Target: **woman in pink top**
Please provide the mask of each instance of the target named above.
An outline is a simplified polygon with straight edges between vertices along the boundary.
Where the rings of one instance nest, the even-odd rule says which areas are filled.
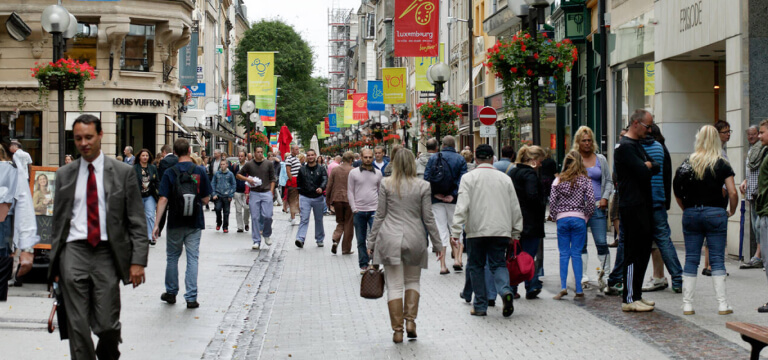
[[[581,156],[577,151],[571,151],[565,157],[562,171],[553,183],[550,198],[550,217],[556,221],[557,227],[558,246],[560,254],[560,265],[561,291],[553,298],[559,300],[567,294],[566,284],[567,280],[569,259],[572,259],[572,265],[576,281],[576,294],[573,300],[584,300],[582,285],[580,281],[583,271],[582,266],[581,251],[587,238],[586,227],[587,222],[595,210],[594,192]]]

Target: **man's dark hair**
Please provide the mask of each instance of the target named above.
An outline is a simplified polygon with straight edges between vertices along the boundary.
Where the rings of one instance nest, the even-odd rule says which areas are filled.
[[[238,152],[238,157],[239,155],[240,154],[244,154],[242,155],[247,157],[247,153],[246,152],[241,150],[241,151]]]
[[[189,148],[190,146],[188,140],[187,140],[183,138],[178,138],[180,139],[175,140],[173,147],[174,152],[178,157],[190,155],[189,154]]]
[[[438,148],[438,144],[436,139],[435,138],[431,138],[427,140],[426,145],[426,149],[429,151],[435,150],[435,152]]]
[[[81,123],[85,125],[88,125],[95,124],[97,134],[98,133],[102,133],[102,125],[100,119],[92,115],[87,114],[83,114],[76,118],[72,126],[73,127],[79,123]]]
[[[313,149],[309,149],[304,153],[312,152],[316,154],[315,150]]]
[[[729,128],[731,127],[729,123],[726,121],[722,120],[718,120],[714,125],[718,132],[722,132],[724,129]]]
[[[504,158],[512,159],[514,158],[516,154],[513,146],[507,145],[508,146],[503,146],[501,150],[501,156]]]
[[[167,153],[165,154],[171,153],[173,149],[172,149],[171,145],[167,144],[166,144],[161,147],[161,151]]]
[[[254,149],[255,152],[256,149],[260,149],[258,148],[262,149],[263,152],[264,148],[262,145],[256,145]]]
[[[491,146],[487,144],[481,144],[476,148],[475,153],[475,157],[480,160],[485,160],[492,159],[494,155],[494,152]]]

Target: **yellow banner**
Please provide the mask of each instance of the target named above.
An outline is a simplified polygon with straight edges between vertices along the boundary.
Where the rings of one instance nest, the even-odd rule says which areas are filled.
[[[248,94],[255,97],[255,104],[257,109],[262,109],[271,110],[275,109],[275,95],[276,87],[274,73],[274,52],[248,52],[248,66],[247,70],[248,86]]]
[[[345,100],[344,103],[344,123],[347,124],[353,125],[358,123],[358,122],[354,120],[353,111],[353,100]]]
[[[384,89],[384,104],[402,104],[406,103],[406,69],[401,67],[402,68],[386,68],[382,69],[382,73]]]
[[[323,139],[326,137],[325,133],[324,124],[322,123],[317,125],[317,133],[318,139]]]
[[[655,62],[644,62],[644,96],[651,96],[655,94]]]
[[[414,58],[416,62],[415,67],[415,91],[434,91],[434,87],[427,79],[426,73],[431,65],[436,64],[444,60],[444,43],[439,43],[439,57],[418,57]]]

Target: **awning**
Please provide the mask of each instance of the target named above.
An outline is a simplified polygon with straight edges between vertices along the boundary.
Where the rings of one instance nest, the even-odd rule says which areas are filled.
[[[220,122],[218,124],[221,129],[225,130],[226,133],[228,133],[236,138],[242,139],[245,140],[245,138],[237,134],[225,126]]]
[[[185,134],[189,134],[190,132],[185,126],[179,123],[174,120],[170,116],[166,115],[166,119],[168,120],[178,128],[181,132]]]
[[[469,125],[464,125],[466,126],[461,126],[459,129],[459,135],[468,135],[469,133]]]
[[[172,117],[166,115],[166,119],[176,126],[183,135],[182,136],[190,138],[196,140],[199,146],[204,146],[203,142],[200,138],[197,133],[193,132],[193,130],[180,123],[175,121]]]
[[[199,130],[206,132],[212,135],[223,139],[230,142],[236,142],[236,138],[230,135],[218,130],[201,127],[198,127]]]
[[[477,77],[482,69],[483,65],[484,64],[480,64],[473,69],[473,73],[472,78],[474,84],[474,81]],[[469,89],[469,81],[467,81],[461,93],[461,94],[468,93]]]

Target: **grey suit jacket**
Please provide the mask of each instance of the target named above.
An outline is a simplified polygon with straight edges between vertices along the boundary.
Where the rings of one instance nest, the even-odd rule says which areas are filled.
[[[137,179],[133,167],[111,158],[105,156],[103,182],[106,207],[106,226],[108,239],[118,275],[127,286],[130,282],[129,266],[134,264],[147,266],[149,242],[147,235],[147,226],[144,210]],[[58,169],[56,173],[56,201],[54,205],[51,259],[48,275],[50,281],[60,273],[58,260],[62,249],[65,244],[70,231],[70,224],[75,195],[78,172],[82,159],[78,159]]]

